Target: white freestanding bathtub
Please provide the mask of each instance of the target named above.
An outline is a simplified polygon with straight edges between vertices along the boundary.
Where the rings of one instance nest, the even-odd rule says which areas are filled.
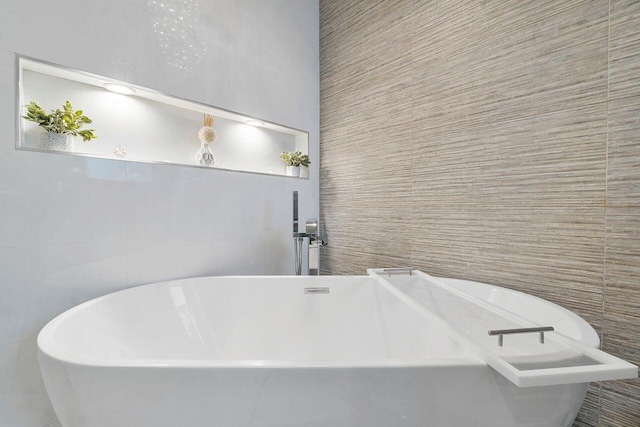
[[[341,277],[217,277],[186,279],[137,287],[101,297],[78,306],[53,319],[38,335],[39,360],[46,388],[63,427],[139,427],[150,426],[289,427],[570,426],[580,408],[588,382],[525,388],[516,386],[486,364],[464,342],[400,297],[398,293],[369,276]],[[465,281],[444,279],[449,285],[541,323],[553,320],[556,330],[595,348],[600,343],[595,332],[583,319],[549,302],[502,288]]]

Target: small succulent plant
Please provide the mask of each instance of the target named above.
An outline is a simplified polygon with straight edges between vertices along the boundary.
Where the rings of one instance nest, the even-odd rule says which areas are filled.
[[[83,125],[92,123],[91,119],[84,115],[82,110],[75,111],[69,101],[64,104],[62,109],[55,109],[48,115],[37,102],[31,101],[27,107],[27,115],[21,117],[25,119],[37,123],[47,131],[53,133],[66,134],[74,136],[81,136],[85,142],[98,137],[93,133],[95,129],[80,129]]]
[[[288,166],[309,166],[310,163],[309,156],[299,151],[291,152],[285,151],[280,154],[281,160]]]

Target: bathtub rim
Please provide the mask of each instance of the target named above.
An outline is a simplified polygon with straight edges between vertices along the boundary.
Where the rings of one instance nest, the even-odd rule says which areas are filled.
[[[468,367],[488,365],[482,360],[457,336],[450,334],[450,338],[463,348],[463,353],[460,358],[435,359],[378,359],[351,361],[337,360],[280,360],[270,359],[266,360],[256,359],[142,359],[103,359],[83,357],[70,357],[57,353],[52,333],[54,328],[76,312],[120,294],[142,287],[160,287],[184,281],[214,279],[260,279],[314,277],[330,279],[334,277],[345,278],[369,278],[369,275],[329,276],[313,276],[243,275],[232,276],[198,276],[137,285],[106,294],[81,303],[63,312],[48,322],[39,332],[36,339],[39,358],[46,357],[70,365],[92,367],[135,368],[208,368],[212,369],[231,368],[285,368],[289,369],[322,368],[338,369],[373,368],[402,368],[460,366]],[[569,314],[572,319],[584,324],[596,332],[584,319],[563,307],[541,298],[511,289],[485,283],[461,279],[439,278],[445,281],[454,280],[487,286],[503,291],[514,292],[548,305],[552,308]],[[414,310],[410,303],[406,308]]]

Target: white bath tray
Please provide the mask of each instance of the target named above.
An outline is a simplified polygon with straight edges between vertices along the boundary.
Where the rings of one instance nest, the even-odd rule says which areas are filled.
[[[546,327],[554,325],[539,325],[501,308],[459,290],[421,271],[410,269],[371,269],[367,272],[389,290],[410,305],[448,330],[452,337],[464,343],[490,366],[518,387],[529,387],[632,378],[638,377],[638,368],[633,364],[569,338]],[[547,330],[540,334],[539,329]],[[532,333],[517,333],[513,332],[536,332]]]

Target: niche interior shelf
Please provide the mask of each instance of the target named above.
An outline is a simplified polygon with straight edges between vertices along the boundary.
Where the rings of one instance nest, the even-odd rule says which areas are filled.
[[[31,59],[17,56],[18,80],[18,97],[17,114],[18,132],[17,149],[43,151],[94,157],[151,163],[175,164],[286,176],[286,167],[278,155],[283,151],[299,151],[308,155],[309,133],[253,117],[204,104],[168,95],[146,88],[89,73]],[[38,124],[22,118],[30,101],[35,101],[48,113],[63,106],[67,99],[77,109],[94,121],[83,128],[94,129],[98,138],[85,143],[81,137],[75,137],[68,151],[52,151],[41,144],[41,134],[46,132]],[[202,166],[196,163],[196,155],[201,147],[197,132],[204,125],[204,114],[212,115],[214,119],[213,128],[218,136],[210,146],[216,162],[210,166]],[[115,84],[132,89],[134,94],[125,95],[108,91],[105,86]]]

